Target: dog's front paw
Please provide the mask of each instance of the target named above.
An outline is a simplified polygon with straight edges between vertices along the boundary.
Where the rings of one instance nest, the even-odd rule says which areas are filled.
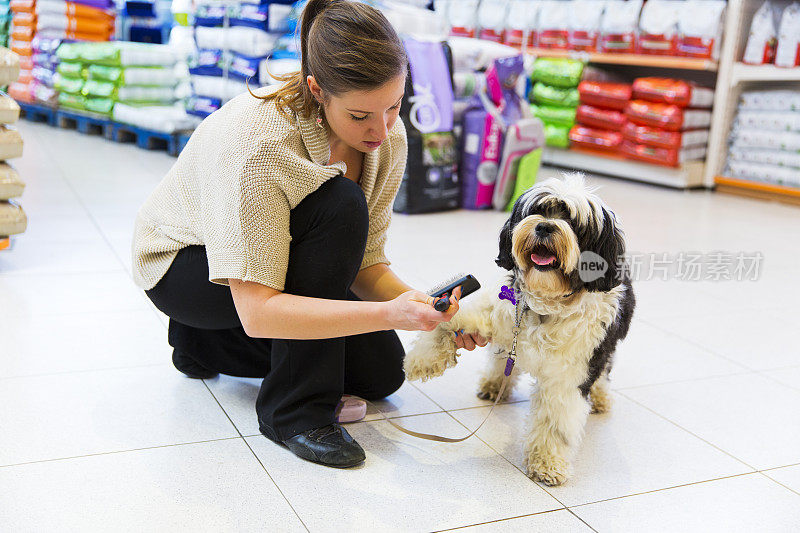
[[[563,458],[547,454],[537,453],[532,453],[527,458],[526,463],[527,475],[532,479],[543,483],[549,486],[555,486],[563,484],[568,479],[569,471],[569,463]]]
[[[406,378],[411,381],[415,381],[420,380],[425,381],[428,379],[440,376],[444,373],[446,369],[453,367],[456,363],[456,355],[455,351],[452,355],[432,357],[428,354],[420,353],[417,349],[413,349],[406,357],[404,361],[404,367]]]

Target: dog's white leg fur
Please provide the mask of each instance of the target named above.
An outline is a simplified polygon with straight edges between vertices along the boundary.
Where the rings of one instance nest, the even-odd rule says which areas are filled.
[[[462,307],[449,323],[442,323],[430,332],[423,332],[419,334],[405,358],[404,367],[407,379],[412,381],[417,380],[425,380],[442,375],[446,369],[455,366],[457,362],[457,357],[454,331],[462,329],[467,333],[477,333],[488,339],[493,338],[493,327],[490,316],[491,302],[490,294],[485,290],[475,294],[475,300],[467,305]]]
[[[498,356],[491,356],[484,370],[479,382],[478,397],[485,400],[495,401],[499,392],[505,375],[504,375],[507,359],[507,355],[502,358]],[[509,379],[509,382],[500,401],[506,400],[518,380],[520,372],[519,369],[515,366]]]
[[[592,414],[598,414],[605,413],[609,411],[613,403],[612,397],[610,393],[609,386],[608,371],[605,371],[591,387],[589,395],[592,407]]]
[[[538,391],[532,397],[533,418],[525,450],[525,463],[529,477],[549,485],[559,485],[566,481],[569,474],[569,462],[582,437],[584,425],[591,407],[579,391],[580,379],[566,379],[557,373],[549,372],[538,375]]]
[[[457,348],[452,330],[439,325],[434,331],[420,333],[415,340],[404,360],[404,367],[406,378],[411,381],[420,380],[424,381],[428,379],[442,375],[446,369],[456,365]]]

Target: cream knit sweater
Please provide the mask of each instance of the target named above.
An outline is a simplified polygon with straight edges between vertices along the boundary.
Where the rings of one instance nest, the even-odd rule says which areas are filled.
[[[315,118],[288,120],[279,113],[273,101],[262,101],[246,93],[233,99],[202,122],[192,136],[176,162],[139,211],[136,219],[132,249],[134,282],[145,290],[153,288],[167,271],[179,250],[190,245],[205,245],[209,264],[209,281],[226,285],[229,278],[255,282],[283,291],[288,264],[290,241],[290,211],[328,179],[347,172],[343,161],[328,165],[330,151],[326,130],[317,125]],[[406,165],[407,149],[405,130],[401,120],[397,120],[387,139],[379,149],[365,155],[360,182],[369,209],[369,229],[362,269],[380,263],[389,263],[383,252],[393,204]],[[268,89],[261,89],[255,94],[264,94]]]

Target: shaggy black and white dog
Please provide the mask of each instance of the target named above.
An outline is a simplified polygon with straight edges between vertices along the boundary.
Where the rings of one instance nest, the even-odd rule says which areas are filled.
[[[437,376],[456,364],[456,346],[453,332],[463,328],[466,333],[477,333],[490,340],[492,354],[496,352],[480,382],[479,397],[493,401],[497,396],[504,377],[507,355],[512,345],[515,312],[521,313],[521,330],[518,336],[516,364],[506,391],[510,391],[520,372],[527,372],[536,378],[538,385],[531,401],[531,422],[525,448],[527,475],[550,485],[561,484],[567,479],[570,459],[578,444],[589,412],[605,412],[610,406],[608,378],[616,345],[628,332],[635,304],[631,283],[624,261],[625,242],[615,215],[585,184],[581,174],[567,174],[563,179],[549,179],[535,186],[518,199],[500,234],[498,265],[511,273],[493,286],[484,288],[472,298],[468,299],[451,321],[419,336],[405,360],[406,375],[409,380],[424,380]]]

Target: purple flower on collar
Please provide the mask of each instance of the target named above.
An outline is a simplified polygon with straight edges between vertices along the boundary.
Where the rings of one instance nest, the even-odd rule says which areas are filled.
[[[512,304],[516,305],[516,301],[515,294],[513,289],[509,287],[504,285],[501,290],[498,296],[500,300],[509,300]]]

